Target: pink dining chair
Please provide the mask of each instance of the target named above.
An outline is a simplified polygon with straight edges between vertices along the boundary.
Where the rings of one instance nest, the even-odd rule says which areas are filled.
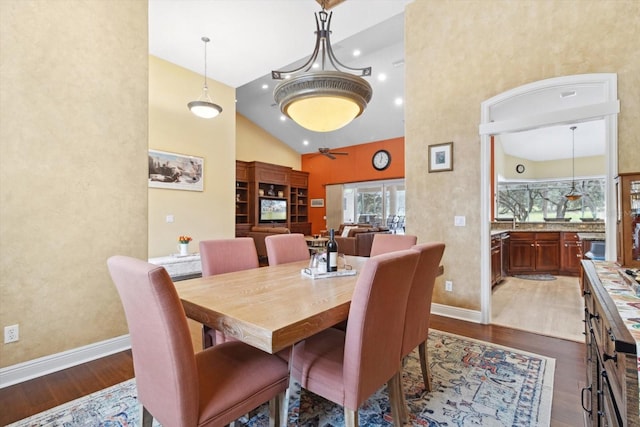
[[[374,236],[370,253],[370,256],[374,256],[395,251],[410,249],[417,241],[417,236],[411,235],[388,234],[384,233],[376,233]]]
[[[309,249],[303,234],[295,233],[290,234],[278,234],[267,236],[265,240],[266,249],[268,258],[268,262],[270,266],[294,262],[306,260],[309,260],[310,256]]]
[[[120,296],[129,328],[138,399],[141,404],[141,425],[150,427],[154,418],[163,425],[183,427],[204,426],[224,426],[265,402],[270,402],[270,420],[278,425],[289,377],[287,364],[279,358],[238,341],[220,344],[194,354],[185,313],[173,282],[164,268],[144,261],[122,256],[112,256],[107,262],[110,274]]]
[[[250,269],[259,268],[259,262],[256,248],[254,240],[249,237],[240,237],[242,238],[208,240],[200,241],[199,245],[201,260],[203,277],[211,276],[225,273]],[[203,325],[202,330],[202,341],[203,349],[230,339],[222,332]]]
[[[291,365],[291,375],[306,389],[344,407],[345,426],[353,427],[358,425],[358,409],[363,402],[387,382],[395,426],[400,425],[400,385],[390,383],[399,380],[400,360],[404,322],[408,296],[419,257],[418,251],[407,250],[376,256],[367,260],[359,274],[352,297],[346,331],[329,328],[295,345]]]
[[[419,252],[419,259],[411,287],[408,300],[405,319],[401,357],[405,358],[418,346],[421,370],[426,392],[431,391],[431,378],[426,347],[429,329],[431,306],[433,291],[440,264],[445,248],[445,244],[440,242],[431,242],[413,246],[411,250]],[[407,421],[407,408],[402,387],[399,373],[397,384],[401,387],[399,391],[401,402],[402,420]]]

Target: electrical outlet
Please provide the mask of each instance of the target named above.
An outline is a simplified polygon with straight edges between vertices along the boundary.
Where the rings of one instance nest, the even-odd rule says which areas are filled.
[[[445,290],[449,292],[452,292],[453,290],[453,282],[451,281],[445,281]]]
[[[4,344],[8,343],[15,342],[19,340],[19,325],[15,324],[17,325],[6,326],[4,329]]]

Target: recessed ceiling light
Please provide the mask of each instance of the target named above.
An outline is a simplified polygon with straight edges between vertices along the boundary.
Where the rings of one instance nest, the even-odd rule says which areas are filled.
[[[387,75],[383,73],[379,73],[381,74],[378,74],[378,81],[386,81],[387,77]]]
[[[574,90],[570,91],[562,92],[560,95],[561,99],[562,98],[572,97],[577,95],[577,92]]]
[[[359,49],[355,49],[353,52],[353,56],[356,57],[357,57],[361,55],[361,51]]]
[[[399,106],[403,104],[403,98],[399,97],[397,97],[394,101],[395,105]]]
[[[285,115],[281,115],[280,118],[280,120],[284,122],[286,120],[286,116]]]
[[[309,141],[308,140],[304,140],[303,143],[303,145],[307,146],[309,145]]]
[[[320,67],[318,63],[314,63],[312,66],[312,68],[317,69]]]
[[[267,84],[263,84],[262,87],[262,89],[268,89],[269,86]]]

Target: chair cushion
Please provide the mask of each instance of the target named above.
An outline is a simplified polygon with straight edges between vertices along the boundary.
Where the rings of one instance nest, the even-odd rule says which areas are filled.
[[[234,341],[216,345],[196,354],[199,377],[199,400],[200,406],[199,425],[210,423],[217,425],[225,425],[267,401],[274,395],[285,391],[288,386],[289,375],[287,363],[277,356],[272,355],[240,342]],[[260,389],[258,393],[253,392]]]

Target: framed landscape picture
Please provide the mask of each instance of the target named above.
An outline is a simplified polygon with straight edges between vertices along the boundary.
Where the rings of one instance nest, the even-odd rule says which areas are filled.
[[[428,172],[453,171],[453,158],[452,156],[453,142],[449,142],[447,143],[429,145],[428,150],[429,148],[428,157],[429,163]]]
[[[148,155],[149,166],[148,179],[148,184],[150,188],[159,188],[194,191],[203,191],[203,184],[204,158],[160,151],[150,149]]]

